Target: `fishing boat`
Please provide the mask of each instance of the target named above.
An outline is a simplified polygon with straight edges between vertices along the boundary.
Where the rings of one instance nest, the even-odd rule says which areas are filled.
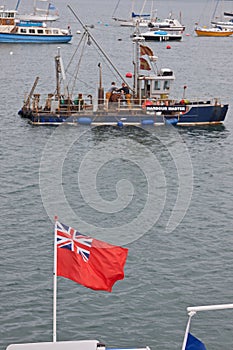
[[[195,33],[196,31],[197,36],[201,36],[216,37],[227,37],[232,35],[233,33],[233,28],[232,30],[224,28],[217,26],[215,27],[209,27],[211,28],[203,27],[199,27],[195,28]]]
[[[123,82],[122,88],[105,92],[103,85],[102,64],[98,63],[98,73],[99,77],[98,88],[98,93],[95,98],[89,90],[84,94],[74,90],[77,85],[76,79],[70,83],[72,88],[67,87],[66,72],[59,49],[55,58],[56,76],[56,84],[53,92],[49,92],[45,98],[40,94],[35,92],[39,78],[37,77],[21,108],[18,113],[21,117],[28,119],[32,125],[60,125],[64,123],[70,124],[95,126],[104,125],[119,126],[130,125],[134,126],[149,125],[164,125],[171,124],[181,126],[211,124],[219,124],[224,121],[228,108],[228,104],[222,104],[219,98],[206,100],[200,99],[191,100],[185,96],[186,86],[182,92],[182,97],[174,99],[170,96],[175,77],[173,70],[166,68],[157,68],[157,58],[148,46],[143,45],[145,40],[140,35],[132,38],[134,49],[134,73],[128,73],[124,75],[119,71],[98,43],[86,25],[84,25],[72,8],[68,6],[84,30],[83,39],[90,46],[91,41],[103,57],[103,61],[107,62]],[[70,72],[69,76],[77,79],[77,66],[75,73]],[[80,59],[73,55],[72,59],[80,64]],[[133,85],[127,83],[127,78],[133,78]],[[64,84],[61,92],[61,79]],[[77,53],[81,51],[76,49]]]
[[[165,41],[181,41],[183,36],[183,31],[169,31],[158,29],[160,30],[149,29],[151,30],[145,31],[147,32],[140,33],[140,36],[144,38],[147,41],[160,41],[158,42]]]
[[[46,22],[55,21],[59,19],[59,15],[57,10],[56,9],[56,8],[51,2],[46,0],[42,0],[38,1],[39,0],[34,0],[33,10],[32,13],[26,14],[24,14],[18,13],[18,18],[19,18],[24,21],[42,22]],[[18,11],[19,7],[20,9],[21,0],[18,0],[16,6],[15,10]],[[37,3],[43,3],[43,8],[37,6],[42,6]]]
[[[66,29],[62,29],[55,27],[51,27],[47,26],[44,22],[39,22],[25,21],[17,18],[17,10],[5,10],[5,8],[0,8],[0,43],[67,43],[71,41],[72,37],[71,33],[70,28]]]

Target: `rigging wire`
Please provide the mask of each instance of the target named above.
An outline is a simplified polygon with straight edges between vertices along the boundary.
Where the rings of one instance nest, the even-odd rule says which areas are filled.
[[[121,0],[118,0],[118,1],[116,5],[112,14],[112,17],[113,19],[116,12],[116,10],[117,10]]]

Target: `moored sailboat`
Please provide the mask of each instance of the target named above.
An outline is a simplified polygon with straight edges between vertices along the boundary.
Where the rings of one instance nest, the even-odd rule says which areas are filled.
[[[147,41],[160,41],[158,42],[165,41],[181,41],[183,36],[183,32],[181,31],[168,31],[159,29],[155,30],[156,29],[150,29],[150,30],[140,33],[140,36],[144,38]]]
[[[134,8],[135,4],[134,3],[135,1],[132,2],[132,7],[131,12],[129,16],[129,18],[120,18],[115,16],[115,14],[120,3],[120,0],[118,0],[117,4],[114,10],[112,15],[112,19],[121,26],[128,27],[133,27],[137,26],[142,27],[148,27],[148,24],[156,18],[155,12],[153,8],[153,1],[152,3],[150,13],[145,13],[145,8],[147,1],[148,0],[144,0],[141,10],[137,13]]]
[[[222,28],[218,26],[214,27],[209,27],[211,28],[203,27],[197,27],[196,26],[195,31],[197,35],[197,36],[201,36],[216,37],[228,37],[232,35],[233,35],[233,28],[231,29]]]
[[[222,8],[226,6],[226,2],[222,0],[218,0],[215,7],[214,13],[212,17],[211,24],[215,26],[219,26],[224,29],[229,29],[233,30],[233,21],[232,16],[233,18],[233,12],[231,11],[223,11],[223,16],[221,13],[219,16],[218,12],[219,4],[223,5],[220,7]],[[230,17],[230,19],[228,18],[225,17]]]
[[[21,0],[17,0],[17,4],[15,9],[17,12],[18,17],[23,21],[43,22],[54,21],[58,20],[59,16],[58,12],[56,8],[50,1],[44,0],[39,1],[39,3],[46,3],[46,8],[44,4],[43,8],[37,7],[41,5],[37,5],[38,1],[39,0],[34,0],[33,10],[32,13],[23,14],[17,11],[20,7]]]
[[[178,19],[174,18],[170,15],[169,17],[162,20],[156,19],[158,20],[153,21],[153,19],[148,25],[149,28],[158,29],[168,31],[178,31],[183,32],[185,29],[185,27]]]
[[[179,20],[175,18],[171,12],[168,17],[163,19],[158,18],[157,14],[157,10],[154,11],[153,0],[151,6],[150,13],[145,13],[144,11],[147,1],[148,0],[144,0],[142,8],[139,13],[134,13],[134,5],[132,5],[132,9],[129,18],[119,18],[114,15],[118,6],[119,6],[120,0],[119,0],[113,14],[112,19],[121,26],[126,27],[135,27],[154,28],[158,30],[164,30],[168,31],[172,30],[183,31],[185,30],[185,26],[181,23],[181,19]]]

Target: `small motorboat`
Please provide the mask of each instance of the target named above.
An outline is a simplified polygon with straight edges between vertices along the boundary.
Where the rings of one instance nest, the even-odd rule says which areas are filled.
[[[152,20],[148,25],[149,28],[153,28],[155,30],[173,31],[175,30],[178,31],[183,31],[185,30],[185,26],[181,24],[179,20],[172,18],[166,18],[162,20]]]
[[[146,41],[160,41],[158,42],[165,41],[181,41],[183,36],[183,32],[181,31],[173,31],[157,30],[152,29],[148,31],[140,34]]]

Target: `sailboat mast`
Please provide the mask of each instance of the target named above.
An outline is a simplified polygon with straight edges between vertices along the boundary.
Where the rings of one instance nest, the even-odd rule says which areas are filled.
[[[132,4],[130,18],[134,17],[133,16],[133,12],[135,11],[135,0],[132,0]]]
[[[21,0],[18,0],[16,5],[15,10],[18,11],[18,8],[20,4]]]
[[[140,15],[143,15],[145,6],[147,1],[148,0],[144,0],[144,1],[141,11]]]
[[[216,3],[214,11],[212,17],[212,19],[215,19],[217,10],[218,9],[219,1],[219,0],[216,2]]]
[[[35,16],[36,12],[36,0],[34,0],[33,13]]]
[[[115,7],[113,12],[112,16],[113,20],[116,12],[116,10],[117,10],[121,0],[118,0],[118,1]]]
[[[50,3],[48,3],[46,14],[48,17],[50,8]]]

